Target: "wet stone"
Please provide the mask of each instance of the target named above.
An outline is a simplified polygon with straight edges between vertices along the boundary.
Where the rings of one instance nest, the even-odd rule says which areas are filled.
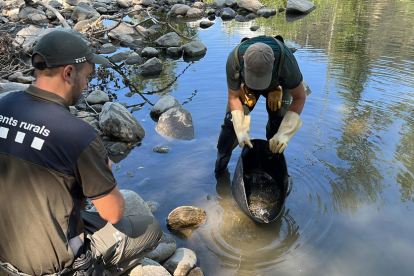
[[[205,21],[201,21],[200,23],[200,27],[206,29],[204,28],[208,28],[212,26],[213,24],[214,26],[214,22],[203,20]]]
[[[154,147],[153,150],[155,152],[160,153],[164,153],[164,154],[169,152],[169,147],[167,146],[162,145],[158,145]]]
[[[135,177],[133,176],[135,175],[131,172],[127,172],[127,176],[131,178]]]
[[[259,26],[251,26],[250,29],[252,31],[257,31],[259,28]]]
[[[175,229],[183,229],[192,227],[196,227],[200,225],[205,222],[206,218],[206,212],[199,208],[191,206],[182,206],[175,209],[168,215],[167,219],[167,223],[170,228]]]

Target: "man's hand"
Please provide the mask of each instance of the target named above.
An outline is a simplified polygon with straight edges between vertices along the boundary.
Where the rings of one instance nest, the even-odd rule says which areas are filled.
[[[232,114],[234,130],[238,139],[239,145],[242,149],[243,148],[245,144],[251,148],[253,148],[253,146],[250,140],[251,140],[248,133],[249,132],[250,124],[250,116],[245,116],[243,111],[239,110],[234,110],[230,113]]]
[[[269,142],[270,150],[274,153],[282,153],[287,146],[290,139],[302,125],[301,117],[296,113],[292,111],[287,111],[283,119],[278,131],[274,136]]]

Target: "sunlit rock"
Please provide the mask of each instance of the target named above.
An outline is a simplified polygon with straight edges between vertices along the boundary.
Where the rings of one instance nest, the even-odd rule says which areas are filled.
[[[94,19],[91,19],[87,20],[82,20],[77,22],[73,28],[75,30],[81,33],[83,33],[87,30],[88,30],[90,26],[95,20]]]
[[[239,7],[244,9],[255,13],[260,9],[264,7],[264,5],[257,0],[240,0],[238,3],[238,5]]]
[[[197,258],[195,252],[187,248],[178,248],[174,253],[163,265],[172,275],[177,276],[182,275],[186,275],[195,267],[197,262]]]
[[[140,262],[140,264],[131,270],[131,272],[127,275],[132,276],[150,276],[148,275],[155,276],[171,276],[171,275],[163,266],[156,262],[148,258],[143,258]]]
[[[296,13],[307,14],[316,9],[316,7],[313,3],[306,0],[288,0],[286,9],[286,13]]]
[[[124,142],[136,142],[142,140],[145,136],[145,132],[142,126],[124,106],[118,103],[114,102],[106,102],[99,116],[100,127],[104,133],[108,135],[119,139]]]
[[[191,206],[180,206],[175,209],[168,215],[167,220],[168,227],[175,229],[182,229],[201,226],[200,225],[205,222],[206,218],[206,212],[199,208]]]
[[[204,276],[203,272],[202,272],[201,268],[197,267],[195,267],[195,268],[191,270],[189,274],[186,276]]]
[[[103,91],[99,90],[95,90],[89,94],[86,98],[86,102],[93,105],[94,104],[104,103],[109,102],[109,98],[108,94]]]
[[[195,19],[202,18],[205,14],[206,13],[202,10],[197,8],[192,7],[194,8],[190,8],[187,12],[186,17],[191,19]]]
[[[146,255],[146,257],[159,263],[163,262],[173,255],[177,247],[175,239],[170,235],[166,233],[163,233],[162,239],[156,249]]]
[[[171,108],[162,114],[159,118],[156,128],[157,131],[162,134],[176,139],[187,140],[193,140],[195,137],[193,124],[191,114],[187,110],[180,108]]]
[[[140,70],[140,73],[142,76],[146,76],[157,75],[161,73],[163,69],[163,65],[161,61],[157,58],[155,56],[144,63],[143,65],[139,66]]]
[[[173,32],[170,32],[162,36],[155,41],[156,45],[156,46],[163,47],[179,47],[181,46],[181,42],[180,38],[177,33]]]
[[[192,6],[192,7],[200,9],[205,9],[206,5],[205,7],[205,3],[199,1],[195,2]]]
[[[180,108],[182,107],[180,103],[173,96],[169,95],[165,95],[165,96],[160,97],[154,105],[150,112],[150,116],[154,117],[158,117],[163,113],[172,108]]]
[[[129,6],[127,3],[121,0],[116,0],[116,4],[121,8],[128,8]]]

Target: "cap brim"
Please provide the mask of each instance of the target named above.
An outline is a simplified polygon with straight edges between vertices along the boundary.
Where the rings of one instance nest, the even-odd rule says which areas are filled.
[[[100,55],[94,54],[93,55],[93,56],[91,60],[89,61],[96,64],[106,65],[107,66],[111,64],[109,60],[106,58]]]
[[[258,90],[262,90],[268,88],[271,82],[272,78],[272,71],[267,75],[259,77],[255,76],[253,75],[255,74],[249,74],[246,70],[245,77],[245,84],[251,89]]]

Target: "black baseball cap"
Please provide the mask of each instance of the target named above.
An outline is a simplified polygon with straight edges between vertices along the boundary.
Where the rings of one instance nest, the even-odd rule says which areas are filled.
[[[32,61],[33,66],[38,69],[50,68],[64,66],[72,64],[87,62],[96,63],[94,64],[110,65],[109,59],[93,53],[84,41],[78,36],[68,31],[60,30],[55,30],[48,33],[39,39],[33,50]],[[45,63],[44,62],[33,64],[33,57],[37,54],[39,55],[44,59]]]

